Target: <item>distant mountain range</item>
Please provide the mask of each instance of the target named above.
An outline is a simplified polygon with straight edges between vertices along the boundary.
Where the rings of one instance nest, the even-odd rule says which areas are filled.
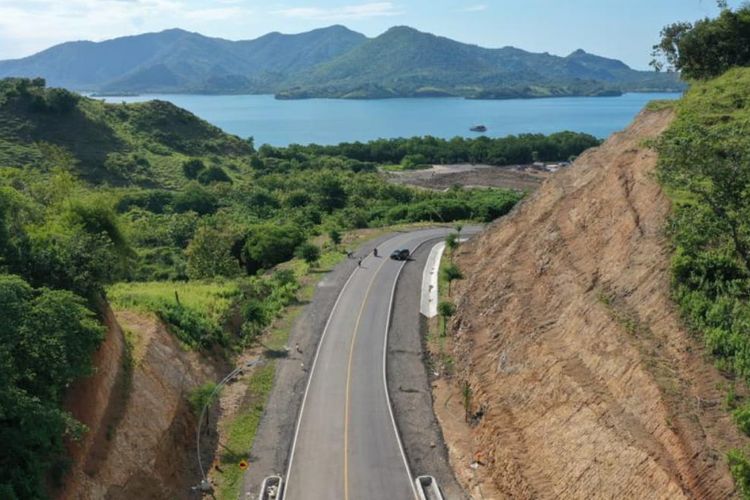
[[[206,93],[211,94],[274,93],[279,98],[333,97],[338,98],[380,98],[410,96],[459,96],[482,99],[584,95],[615,95],[629,91],[668,91],[685,89],[677,75],[633,70],[622,62],[578,50],[565,57],[534,53],[511,47],[492,49],[462,43],[405,27],[395,27],[372,39],[341,26],[332,26],[296,35],[273,33],[249,41],[231,41],[176,29],[114,39],[98,43],[83,41],[63,43],[23,59],[0,61],[0,77],[44,77],[49,85],[102,94],[160,93]]]

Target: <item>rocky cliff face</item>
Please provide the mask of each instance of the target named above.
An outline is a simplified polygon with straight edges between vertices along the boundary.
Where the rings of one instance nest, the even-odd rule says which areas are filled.
[[[217,370],[197,353],[185,351],[156,318],[130,312],[113,313],[106,307],[107,337],[94,358],[97,370],[94,376],[80,381],[71,389],[66,407],[90,429],[82,441],[71,446],[73,464],[63,489],[57,496],[62,499],[190,498],[190,486],[198,482],[195,448],[196,419],[187,402],[187,396],[192,389],[210,380],[216,380]],[[205,462],[210,466],[210,450]]]
[[[644,147],[644,140],[658,136],[672,121],[671,111],[643,112],[627,130],[612,137],[604,145],[581,156],[572,167],[555,175],[513,213],[487,230],[480,238],[464,245],[457,261],[467,278],[456,287],[458,311],[452,324],[460,383],[467,380],[471,388],[470,409],[476,420],[464,455],[481,458],[487,479],[503,498],[726,498],[737,495],[723,454],[730,448],[746,445],[748,440],[738,433],[723,403],[727,382],[713,367],[700,342],[685,330],[670,299],[669,246],[664,230],[671,206],[653,176],[657,155]]]

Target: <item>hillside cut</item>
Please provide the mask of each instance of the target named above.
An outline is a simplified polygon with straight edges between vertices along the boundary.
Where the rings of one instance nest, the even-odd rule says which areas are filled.
[[[506,498],[730,498],[737,495],[725,458],[726,450],[747,445],[723,405],[728,383],[714,367],[698,340],[686,332],[670,299],[670,249],[665,230],[671,206],[654,177],[656,154],[644,145],[645,140],[657,137],[672,122],[671,110],[642,112],[627,130],[611,137],[604,145],[581,156],[572,167],[551,177],[533,196],[475,241],[465,244],[457,261],[467,278],[456,287],[458,310],[451,329],[456,341],[456,366],[463,367],[456,382],[470,385],[471,449],[452,456],[477,456],[487,480]],[[469,464],[453,463],[460,477]]]

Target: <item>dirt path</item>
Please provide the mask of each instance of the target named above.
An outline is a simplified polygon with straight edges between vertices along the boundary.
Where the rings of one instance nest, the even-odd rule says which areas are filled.
[[[492,187],[512,189],[523,191],[535,191],[549,175],[549,173],[527,166],[501,166],[457,164],[455,165],[435,165],[432,169],[391,172],[387,173],[388,180],[394,183],[411,185],[429,189],[444,190],[456,185],[467,187]]]

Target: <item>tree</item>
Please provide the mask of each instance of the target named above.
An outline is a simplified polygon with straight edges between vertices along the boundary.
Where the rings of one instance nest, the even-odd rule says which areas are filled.
[[[270,222],[253,225],[249,230],[244,248],[245,261],[248,272],[254,272],[260,269],[270,269],[275,265],[288,260],[292,258],[297,247],[305,240],[305,236],[299,227],[293,224],[282,224]]]
[[[331,172],[325,172],[312,179],[312,187],[317,196],[320,207],[329,213],[336,209],[342,208],[346,206],[347,198],[347,194],[342,181],[340,177]]]
[[[750,149],[744,129],[717,130],[699,126],[690,126],[675,130],[670,130],[661,142],[659,148],[660,157],[670,159],[660,162],[659,174],[662,181],[672,187],[689,192],[709,211],[704,217],[709,216],[713,219],[711,226],[721,231],[731,244],[734,254],[744,266],[746,272],[750,272],[750,205],[747,201],[747,194],[750,190]]]
[[[459,280],[465,278],[459,268],[455,264],[451,263],[443,269],[443,275],[444,279],[448,282],[448,296],[452,295],[451,294],[451,285],[454,280]]]
[[[654,60],[650,64],[657,70],[665,69],[680,71],[686,79],[705,79],[717,76],[734,66],[747,66],[750,62],[750,5],[744,5],[734,12],[724,4],[720,4],[722,11],[717,18],[700,20],[694,23],[678,22],[665,27],[661,32],[661,42],[653,47]]]
[[[234,235],[205,223],[197,229],[186,250],[188,276],[192,279],[198,279],[213,278],[219,276],[229,277],[237,275],[239,271],[238,262],[232,255],[231,250],[234,243]]]
[[[443,319],[442,337],[447,334],[447,323],[448,319],[454,315],[456,311],[456,306],[451,302],[447,301],[443,301],[438,304],[438,312]]]
[[[92,373],[91,356],[103,338],[104,330],[87,308],[83,299],[68,291],[62,290],[34,289],[19,276],[0,275],[0,414],[2,418],[0,436],[4,444],[0,448],[0,492],[4,498],[45,498],[48,475],[62,469],[66,456],[63,440],[65,436],[76,439],[83,433],[83,427],[61,408],[62,396],[74,379]]]
[[[342,239],[341,234],[339,230],[335,228],[334,228],[330,230],[328,234],[331,241],[335,246],[338,246],[341,242]]]
[[[320,258],[321,254],[320,248],[314,244],[307,242],[309,243],[304,243],[297,248],[295,254],[298,258],[302,258],[306,263],[312,267],[315,267]]]
[[[454,252],[458,248],[459,244],[459,239],[457,233],[451,233],[447,235],[445,242],[446,246],[450,252],[451,262],[453,262]]]

